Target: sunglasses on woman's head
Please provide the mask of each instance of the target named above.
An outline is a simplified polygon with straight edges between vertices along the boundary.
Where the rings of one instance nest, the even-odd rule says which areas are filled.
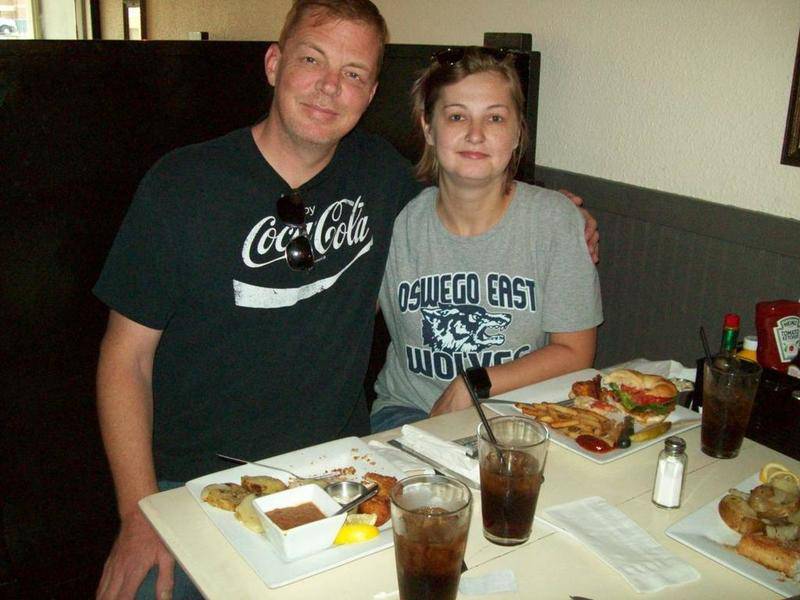
[[[315,260],[310,241],[305,231],[305,204],[298,192],[293,191],[289,194],[281,196],[277,202],[277,210],[278,218],[284,223],[297,229],[297,235],[290,240],[286,247],[285,256],[288,265],[291,269],[299,271],[309,270],[313,268]]]
[[[455,48],[447,48],[434,53],[431,57],[431,62],[435,61],[444,67],[454,66],[463,59],[469,47],[457,47]],[[507,55],[516,53],[512,50],[502,48],[480,47],[474,47],[478,53],[484,56],[489,56],[498,61],[503,60]]]

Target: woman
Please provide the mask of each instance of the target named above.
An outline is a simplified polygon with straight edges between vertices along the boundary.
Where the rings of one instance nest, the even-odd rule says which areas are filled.
[[[458,373],[472,367],[483,367],[493,395],[592,365],[595,350],[596,327],[602,320],[598,275],[584,244],[583,220],[575,206],[560,194],[513,180],[527,140],[522,89],[510,54],[500,59],[494,51],[477,48],[440,53],[412,88],[415,115],[427,143],[416,173],[423,180],[437,181],[438,186],[427,188],[402,211],[395,222],[391,247],[379,300],[392,340],[376,386],[377,397],[372,414],[373,432],[470,406],[469,394]]]

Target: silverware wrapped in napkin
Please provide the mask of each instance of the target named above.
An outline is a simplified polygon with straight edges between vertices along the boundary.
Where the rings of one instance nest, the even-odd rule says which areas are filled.
[[[478,461],[467,456],[465,447],[454,442],[443,440],[432,434],[410,425],[404,425],[401,430],[401,436],[395,440],[391,440],[389,444],[394,445],[412,454],[419,459],[424,460],[436,469],[460,480],[473,489],[479,489],[480,479]]]

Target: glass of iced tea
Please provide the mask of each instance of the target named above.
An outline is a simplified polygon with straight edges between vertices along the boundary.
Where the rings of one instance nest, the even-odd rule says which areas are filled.
[[[471,492],[465,485],[454,479],[438,475],[419,475],[400,480],[390,492],[392,522],[400,600],[454,600],[457,596],[459,583],[468,534],[472,504]]]
[[[759,385],[762,369],[757,363],[747,360],[741,360],[735,357],[718,356],[705,361],[703,377],[703,406],[701,432],[701,441],[702,451],[708,455],[718,458],[733,458],[738,455],[749,421],[754,399]]]
[[[549,433],[546,427],[529,417],[520,415],[496,417],[488,420],[497,442],[492,442],[482,422],[478,428],[478,438],[483,528],[485,538],[494,543],[509,546],[523,543],[529,539],[540,489],[543,479],[543,471],[549,444]]]

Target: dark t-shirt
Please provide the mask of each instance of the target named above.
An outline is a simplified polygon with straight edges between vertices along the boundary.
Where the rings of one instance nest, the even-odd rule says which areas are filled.
[[[158,478],[182,481],[222,468],[215,451],[255,460],[347,435],[368,434],[368,417],[361,387],[368,360],[377,298],[395,215],[418,190],[407,163],[386,141],[356,130],[342,140],[329,166],[299,189],[306,206],[306,219],[318,263],[311,272],[292,272],[284,258],[284,247],[294,233],[276,218],[276,200],[291,188],[263,159],[247,127],[206,143],[181,148],[163,157],[145,176],[119,232],[94,292],[109,307],[140,324],[163,331],[156,353],[153,374],[154,406],[154,454]]]

